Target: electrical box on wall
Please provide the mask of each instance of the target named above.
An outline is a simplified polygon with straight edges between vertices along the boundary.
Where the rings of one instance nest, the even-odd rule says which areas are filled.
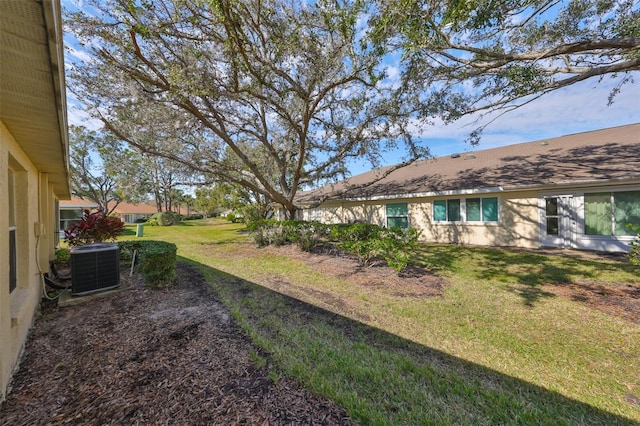
[[[41,222],[35,222],[34,225],[34,233],[35,237],[39,237],[44,235],[44,224]]]
[[[119,249],[117,244],[113,243],[95,243],[82,246],[74,247],[70,250],[71,263],[72,295],[83,295],[106,290],[112,289],[119,286],[120,280]]]

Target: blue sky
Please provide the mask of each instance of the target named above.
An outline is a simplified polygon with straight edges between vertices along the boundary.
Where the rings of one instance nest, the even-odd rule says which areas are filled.
[[[422,145],[429,147],[433,155],[440,156],[456,153],[489,148],[611,127],[640,122],[640,72],[633,72],[635,82],[630,82],[624,85],[621,92],[615,97],[612,105],[608,106],[608,95],[623,76],[617,79],[606,77],[601,81],[597,78],[581,82],[549,94],[521,108],[502,116],[485,129],[480,144],[474,147],[463,142],[472,129],[474,117],[466,117],[450,125],[435,124],[414,135]],[[69,94],[69,124],[96,127],[100,125],[95,122],[92,126],[88,116]],[[66,62],[82,60],[87,54],[73,46],[68,46]],[[362,162],[354,162],[350,168],[353,176],[371,169],[369,164]],[[390,152],[385,157],[384,165],[397,164],[401,159],[398,153]],[[82,0],[62,0],[63,7],[75,7],[82,6]]]

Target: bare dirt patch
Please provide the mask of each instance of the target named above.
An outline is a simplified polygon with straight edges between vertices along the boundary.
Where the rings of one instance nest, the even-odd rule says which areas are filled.
[[[580,282],[561,285],[547,285],[542,288],[560,297],[565,297],[583,303],[588,306],[601,311],[607,314],[623,318],[635,323],[640,324],[640,283],[631,284],[623,283],[608,284],[605,286],[592,282]]]
[[[344,412],[332,402],[312,394],[295,382],[280,376],[273,370],[268,357],[251,344],[210,290],[199,273],[191,267],[179,264],[176,284],[161,290],[149,289],[135,282],[108,296],[93,299],[79,305],[62,308],[46,303],[28,341],[22,362],[12,384],[13,388],[0,410],[2,425],[67,424],[99,425],[118,424],[344,424],[349,422]],[[260,366],[254,361],[261,358]]]

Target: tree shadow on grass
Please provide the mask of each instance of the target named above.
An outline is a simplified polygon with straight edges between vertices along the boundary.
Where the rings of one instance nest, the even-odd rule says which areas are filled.
[[[594,280],[604,272],[634,274],[634,266],[620,260],[618,264],[596,257],[590,258],[586,255],[568,254],[561,251],[550,254],[517,249],[508,249],[440,245],[421,248],[419,259],[440,273],[449,271],[457,272],[462,268],[469,268],[473,277],[484,280],[504,282],[509,290],[521,296],[523,303],[527,306],[533,306],[542,299],[555,297],[555,294],[542,289],[543,285],[562,286],[574,283],[577,276],[581,280]],[[466,258],[474,258],[467,262],[460,262]]]
[[[304,302],[202,264],[184,259],[198,268],[255,342],[268,351],[278,367],[288,375],[295,376],[312,390],[329,397],[345,408],[355,422],[366,424],[585,424],[620,425],[637,423],[516,378],[405,339]],[[613,399],[624,400],[625,395],[611,395]]]

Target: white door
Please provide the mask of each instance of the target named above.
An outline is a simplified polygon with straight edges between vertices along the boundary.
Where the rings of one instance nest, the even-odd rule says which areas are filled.
[[[540,225],[541,239],[541,245],[549,247],[572,248],[576,247],[576,211],[573,195],[546,195],[541,200],[541,221]]]

